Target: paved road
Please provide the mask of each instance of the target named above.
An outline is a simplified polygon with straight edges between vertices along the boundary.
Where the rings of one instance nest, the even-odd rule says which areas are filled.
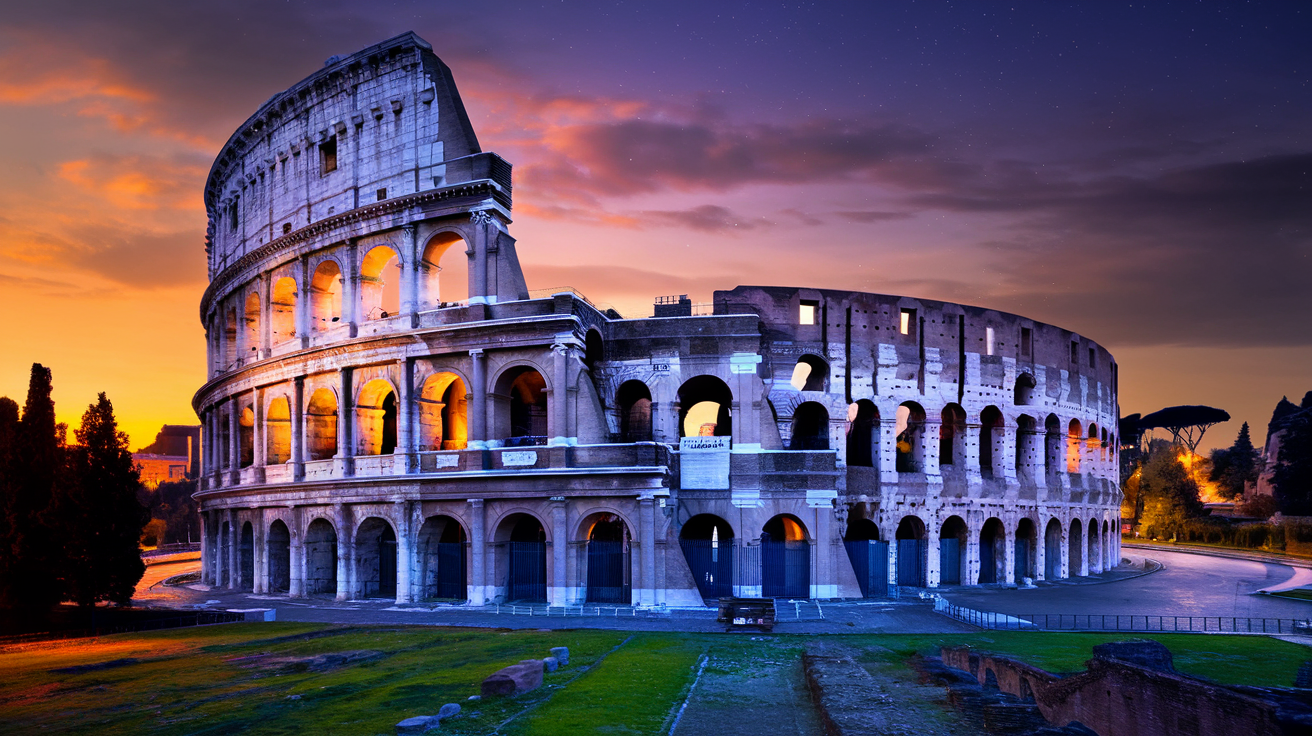
[[[1224,558],[1179,552],[1145,550],[1140,553],[1165,565],[1163,570],[1146,576],[1098,585],[1051,585],[1028,590],[956,590],[944,595],[950,602],[968,607],[1017,615],[1044,613],[1087,614],[1128,614],[1305,618],[1312,616],[1312,603],[1254,594],[1257,590],[1277,585],[1295,576],[1296,569],[1278,563]]]
[[[195,600],[196,596],[192,591],[163,586],[161,581],[173,576],[200,570],[200,560],[192,560],[148,565],[142,579],[138,584],[133,596],[133,605],[142,606],[178,607],[191,603],[200,602]]]

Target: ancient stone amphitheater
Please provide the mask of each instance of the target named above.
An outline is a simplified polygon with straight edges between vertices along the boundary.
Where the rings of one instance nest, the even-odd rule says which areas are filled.
[[[795,287],[736,287],[699,306],[682,296],[656,298],[653,317],[626,318],[568,288],[529,290],[511,236],[511,165],[479,145],[450,72],[421,38],[407,33],[326,65],[293,87],[272,97],[232,135],[213,165],[207,184],[209,284],[200,306],[208,337],[209,378],[193,400],[204,427],[204,466],[198,496],[204,521],[204,581],[267,594],[424,600],[693,605],[726,594],[826,598],[883,597],[899,586],[1006,584],[1095,573],[1118,560],[1117,409],[1117,366],[1106,349],[1068,330],[988,309],[895,296]]]

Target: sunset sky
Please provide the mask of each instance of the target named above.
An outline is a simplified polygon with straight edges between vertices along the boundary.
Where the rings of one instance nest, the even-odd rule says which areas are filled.
[[[22,403],[31,362],[52,367],[59,418],[74,425],[97,391],[107,391],[135,448],[150,442],[162,423],[196,423],[189,399],[204,380],[204,340],[197,309],[205,284],[203,182],[221,144],[262,102],[316,70],[325,61],[412,29],[451,67],[483,148],[515,164],[514,234],[530,288],[570,285],[632,317],[649,315],[653,296],[688,292],[697,303],[738,284],[802,285],[910,295],[993,307],[1073,329],[1109,348],[1120,364],[1122,414],[1194,402],[1226,408],[1235,420],[1211,431],[1204,445],[1229,445],[1244,420],[1260,442],[1276,400],[1312,390],[1312,11],[1297,2],[888,3],[269,2],[9,2],[0,16],[0,335],[0,392]]]

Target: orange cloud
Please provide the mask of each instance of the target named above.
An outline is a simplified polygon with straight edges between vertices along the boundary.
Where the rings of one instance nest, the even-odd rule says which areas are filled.
[[[199,194],[207,171],[198,164],[189,164],[157,158],[100,156],[63,162],[57,165],[58,176],[65,181],[104,198],[115,207],[146,210],[169,209],[186,211],[204,216],[203,200]]]

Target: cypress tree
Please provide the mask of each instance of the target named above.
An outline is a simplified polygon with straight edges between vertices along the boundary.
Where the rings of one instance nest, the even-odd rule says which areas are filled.
[[[36,610],[46,608],[61,601],[61,565],[59,542],[51,522],[51,505],[55,483],[63,461],[63,444],[58,434],[52,398],[52,379],[50,370],[39,364],[33,364],[25,406],[12,439],[7,503],[5,508],[7,543],[0,557],[0,607]]]
[[[19,427],[19,409],[17,403],[7,397],[0,397],[0,602],[8,598],[6,591],[10,577],[10,562],[12,558],[13,536],[11,532],[11,509],[17,488],[18,458],[17,443]]]
[[[66,575],[69,598],[81,606],[90,606],[101,600],[127,604],[146,569],[140,555],[139,541],[143,527],[149,520],[149,513],[138,499],[139,475],[132,458],[127,434],[118,430],[112,406],[103,391],[83,415],[81,425],[75,432],[79,445],[71,452],[68,482],[63,486],[58,505],[67,533],[66,557],[68,564]]]

